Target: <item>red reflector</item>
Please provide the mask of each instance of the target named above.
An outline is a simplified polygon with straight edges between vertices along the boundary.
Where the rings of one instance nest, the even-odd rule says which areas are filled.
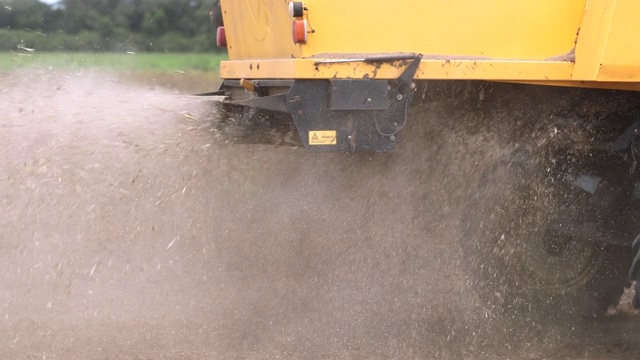
[[[308,29],[308,25],[307,20],[294,20],[292,25],[293,35],[293,40],[295,44],[305,44],[307,41]]]
[[[226,34],[224,27],[223,28],[222,26],[217,28],[216,37],[216,44],[218,47],[222,47],[226,48],[227,47],[227,43]]]

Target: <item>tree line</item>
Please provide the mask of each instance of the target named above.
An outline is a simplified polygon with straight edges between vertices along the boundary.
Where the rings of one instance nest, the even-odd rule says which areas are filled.
[[[214,0],[61,0],[53,6],[34,0],[0,0],[0,51],[4,51],[27,48],[43,51],[190,51],[201,52],[215,50],[215,33],[209,17]]]

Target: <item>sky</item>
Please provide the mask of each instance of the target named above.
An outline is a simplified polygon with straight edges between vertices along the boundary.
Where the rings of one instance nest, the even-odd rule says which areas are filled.
[[[60,0],[38,0],[41,2],[51,5],[59,4],[62,1]],[[57,8],[59,7],[55,7],[53,8]]]

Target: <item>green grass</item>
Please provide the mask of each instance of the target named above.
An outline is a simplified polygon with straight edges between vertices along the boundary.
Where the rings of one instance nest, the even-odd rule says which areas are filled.
[[[164,72],[196,71],[209,72],[218,72],[220,60],[226,60],[226,54],[210,53],[138,53],[134,54],[120,53],[91,53],[53,52],[47,53],[7,52],[0,54],[0,70],[9,70],[27,67],[40,67],[62,69],[89,68],[96,68],[119,71]]]

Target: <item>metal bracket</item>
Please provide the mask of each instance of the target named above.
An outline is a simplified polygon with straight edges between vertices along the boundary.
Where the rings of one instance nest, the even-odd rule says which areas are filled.
[[[287,97],[286,94],[279,94],[281,95],[276,95],[259,97],[245,100],[233,101],[227,102],[231,105],[242,106],[261,109],[278,112],[289,112],[286,105],[286,101]]]
[[[398,134],[406,125],[409,106],[413,98],[415,87],[413,79],[421,61],[422,55],[415,55],[399,77],[393,80],[360,79],[330,80],[296,80],[287,95],[287,106],[306,148],[313,151],[360,151],[383,152],[393,151],[398,138]],[[315,133],[335,133],[335,141],[330,144],[314,143],[311,138]],[[388,61],[400,61],[394,58]]]
[[[375,123],[379,134],[388,138],[392,141],[396,141],[396,134],[405,127],[408,120],[408,109],[413,98],[416,86],[413,80],[418,69],[422,58],[422,54],[418,54],[414,59],[401,74],[397,79],[389,81],[390,97],[390,112],[394,115],[380,119],[375,119]]]
[[[341,80],[330,80],[331,84],[330,90],[329,107],[330,110],[388,110],[389,105],[388,98],[389,88],[386,80],[339,79]]]
[[[249,81],[245,80],[235,81],[226,80],[222,86],[221,91],[250,87],[254,89],[249,97],[224,102],[230,105],[290,113],[302,140],[308,150],[319,151],[362,151],[385,152],[394,150],[400,132],[407,123],[408,109],[415,91],[413,79],[422,59],[422,55],[402,54],[400,56],[373,57],[364,59],[365,62],[383,63],[387,62],[410,61],[396,80],[369,79],[295,80],[294,81],[270,80]],[[269,87],[286,87],[291,85],[287,94],[267,95]],[[309,142],[315,138],[328,138],[327,143],[321,140]]]
[[[198,96],[202,97],[211,96],[224,96],[226,95],[226,91],[224,90],[219,90],[217,91],[204,93],[194,94],[190,96]]]
[[[374,55],[366,57],[362,57],[345,59],[335,59],[319,60],[314,63],[315,66],[327,64],[349,63],[358,62],[372,63],[389,62],[399,61],[406,60],[414,60],[418,56],[422,56],[414,53],[398,53],[396,54],[390,54]]]

